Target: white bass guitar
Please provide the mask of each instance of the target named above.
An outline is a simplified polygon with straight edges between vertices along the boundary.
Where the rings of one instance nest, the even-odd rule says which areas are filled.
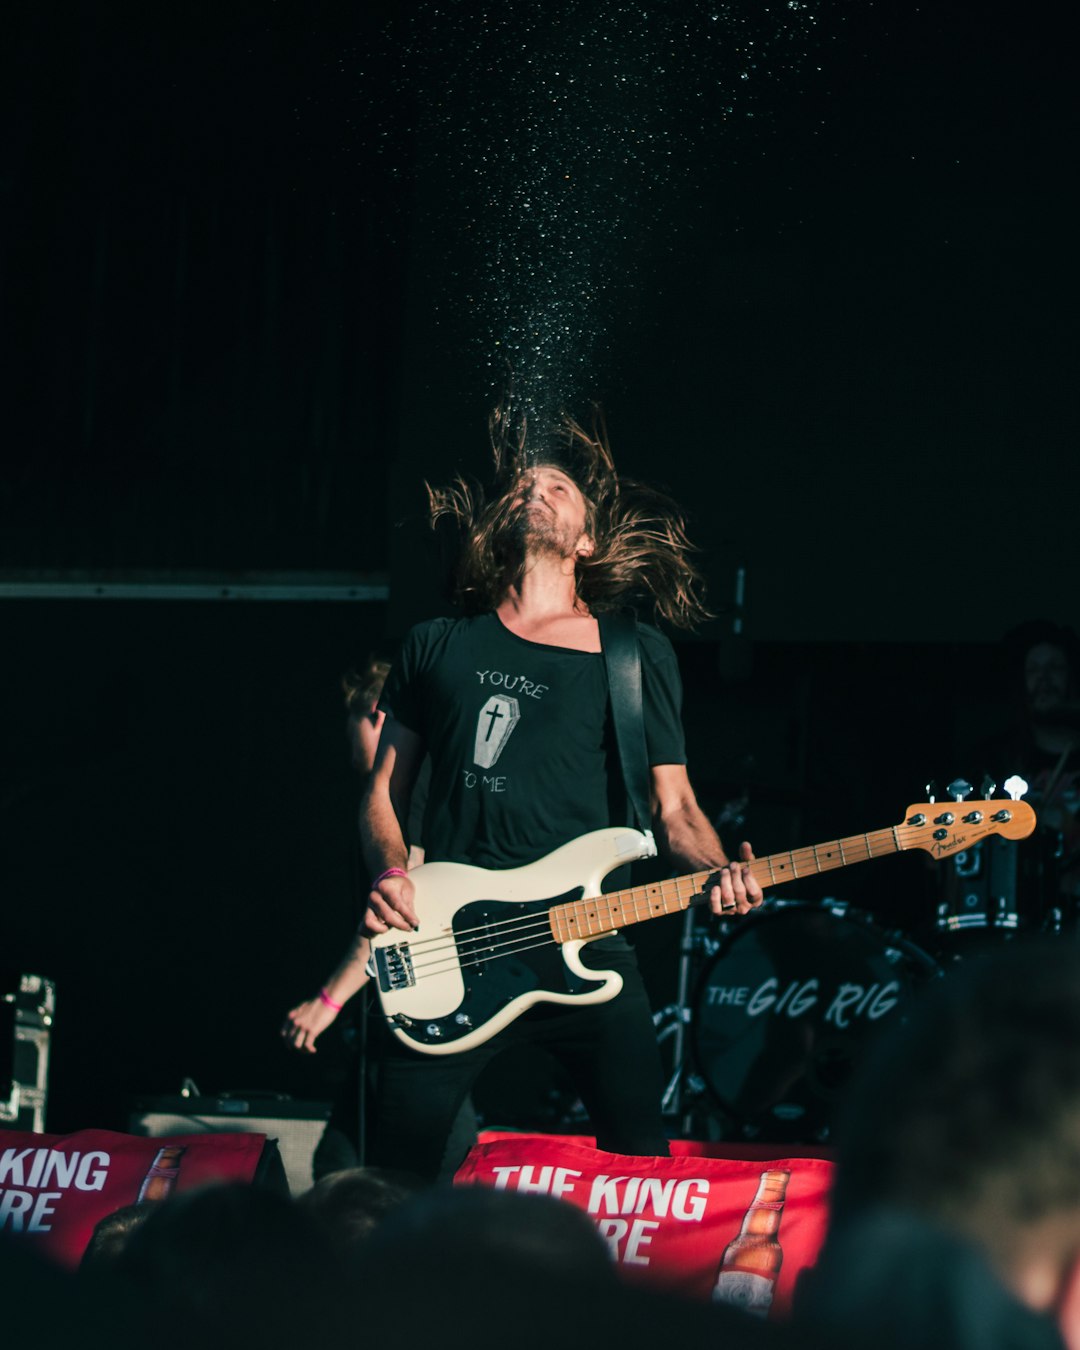
[[[624,983],[617,971],[595,971],[582,964],[580,950],[588,942],[630,925],[682,911],[705,900],[702,891],[712,873],[705,871],[602,894],[602,881],[616,867],[655,855],[652,837],[632,829],[613,827],[585,834],[526,867],[495,871],[449,862],[427,863],[411,871],[419,926],[412,934],[395,929],[372,938],[374,980],[386,1022],[398,1038],[421,1053],[440,1055],[461,1052],[483,1043],[530,1007],[540,1003],[575,1005],[605,1002],[615,997]],[[1028,802],[998,799],[909,805],[899,826],[757,859],[749,867],[762,888],[917,847],[941,859],[995,833],[1017,841],[1033,833],[1036,817]]]

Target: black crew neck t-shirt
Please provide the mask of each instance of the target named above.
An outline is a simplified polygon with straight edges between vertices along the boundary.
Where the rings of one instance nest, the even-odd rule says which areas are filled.
[[[461,619],[435,619],[412,628],[391,670],[379,707],[422,739],[431,758],[431,778],[422,836],[426,861],[455,861],[496,869],[526,865],[587,831],[626,823],[626,799],[611,720],[604,655],[533,643],[510,632],[494,613]],[[681,685],[675,655],[668,639],[653,626],[639,624],[646,745],[650,765],[686,762],[681,721]]]

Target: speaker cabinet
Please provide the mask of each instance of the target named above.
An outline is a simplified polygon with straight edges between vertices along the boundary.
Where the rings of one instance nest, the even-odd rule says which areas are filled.
[[[251,1095],[232,1094],[224,1097],[157,1097],[141,1099],[133,1103],[127,1128],[131,1134],[157,1137],[208,1132],[258,1132],[277,1142],[290,1192],[295,1196],[309,1189],[313,1183],[312,1163],[314,1152],[330,1114],[330,1102],[303,1102]]]

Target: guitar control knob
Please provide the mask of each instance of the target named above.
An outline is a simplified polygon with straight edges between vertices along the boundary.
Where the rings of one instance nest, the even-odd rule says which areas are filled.
[[[396,1013],[389,1019],[393,1024],[405,1028],[413,1026],[413,1019],[402,1013]]]
[[[443,1032],[441,1025],[437,1023],[431,1023],[426,1026],[425,1031],[427,1036],[432,1039],[441,1039]]]
[[[468,1028],[473,1027],[473,1022],[469,1015],[463,1012],[459,1012],[455,1016],[454,1020],[457,1025]]]
[[[934,823],[940,825],[951,825],[954,823],[955,817],[953,813],[949,812],[946,812],[936,817]]]

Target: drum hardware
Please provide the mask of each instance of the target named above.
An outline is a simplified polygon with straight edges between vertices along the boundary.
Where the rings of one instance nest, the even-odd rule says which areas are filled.
[[[692,994],[703,962],[715,956],[724,939],[715,932],[729,925],[733,916],[717,916],[706,910],[690,909],[684,913],[678,951],[679,959],[675,1002],[667,1004],[653,1015],[657,1043],[670,1070],[661,1099],[662,1114],[680,1137],[694,1137],[699,1133],[713,1109],[704,1080],[695,1072],[687,1034],[693,1019]],[[776,902],[766,900],[765,907]]]
[[[945,955],[924,949],[898,930],[886,931],[846,902],[771,901],[731,925],[724,915],[712,921],[720,941],[707,957],[688,1006],[685,990],[689,964],[700,947],[688,916],[684,927],[678,1001],[657,1014],[658,1040],[673,1047],[673,1070],[663,1099],[668,1112],[688,1118],[699,1082],[710,1100],[747,1139],[820,1141],[829,1138],[833,1112],[852,1072],[878,1026],[893,1017],[920,984],[942,974]],[[939,807],[937,786],[927,784],[927,803],[910,807],[901,829],[914,829],[938,843],[918,843],[939,858],[998,841],[998,836],[1027,837],[1035,823],[1029,806],[1016,806],[1028,786],[1015,776],[1005,783],[1011,801],[992,800],[995,784],[984,779],[985,800],[968,802],[973,786],[961,778],[951,782]],[[1007,898],[997,910],[1002,926],[1015,922]],[[694,1055],[694,1070],[684,1063],[688,1027]]]
[[[1022,847],[1013,841],[991,836],[941,862],[939,874],[939,897],[934,925],[939,936],[950,941],[957,935],[980,934],[1003,941],[1019,933],[1060,934],[1063,918],[1058,899],[1058,880],[1064,844],[1060,832],[1040,828]]]
[[[686,1037],[692,1014],[690,1004],[691,985],[695,970],[695,959],[706,939],[693,908],[684,912],[679,950],[676,1002],[668,1005],[654,1015],[654,1024],[657,1028],[657,1044],[662,1047],[670,1041],[671,1074],[665,1086],[661,1103],[662,1116],[679,1120],[679,1128],[685,1135],[691,1132],[693,1118],[688,1105],[691,1098],[701,1099],[703,1085],[696,1086],[688,1081],[687,1066],[688,1059]]]
[[[684,915],[679,950],[679,965],[676,1001],[661,1008],[653,1017],[657,1041],[671,1070],[663,1091],[661,1107],[664,1118],[675,1123],[675,1128],[683,1138],[695,1136],[707,1125],[714,1134],[716,1102],[707,1082],[697,1070],[689,1041],[695,1018],[693,996],[703,965],[711,963],[730,936],[744,920],[741,916],[690,910]],[[830,896],[814,902],[814,909],[842,918],[850,911],[849,903]],[[768,897],[753,914],[759,916],[778,911],[790,906],[803,907],[809,902]]]
[[[705,965],[695,990],[691,1027],[695,1063],[710,1098],[744,1139],[822,1141],[829,1138],[835,1111],[850,1075],[880,1027],[898,1015],[918,987],[943,973],[938,961],[898,932],[884,931],[867,915],[845,903],[790,901],[771,902],[730,927],[717,954]]]
[[[954,932],[968,928],[988,926],[1005,929],[1016,929],[1019,925],[1019,915],[1015,906],[1015,895],[1000,893],[987,897],[981,893],[982,888],[977,884],[983,873],[983,856],[979,847],[953,855],[951,862],[955,876],[959,884],[955,907],[958,912],[953,913],[948,902],[942,901],[938,907],[938,926],[945,931]]]
[[[1057,892],[1063,851],[1061,834],[1039,826],[1024,845],[999,835],[991,835],[941,861],[938,871],[938,899],[932,923],[918,935],[941,960],[952,961],[987,944],[1004,941],[1025,934],[1061,934],[1064,918]],[[1029,790],[1026,780],[1014,775],[1005,780],[1004,790],[1013,801],[1020,800]],[[973,789],[965,780],[958,779],[948,785],[946,792],[957,808]],[[985,773],[979,790],[988,801],[997,789],[993,778]],[[973,824],[972,814],[955,809],[941,813]],[[929,801],[934,801],[935,784],[928,784]]]

